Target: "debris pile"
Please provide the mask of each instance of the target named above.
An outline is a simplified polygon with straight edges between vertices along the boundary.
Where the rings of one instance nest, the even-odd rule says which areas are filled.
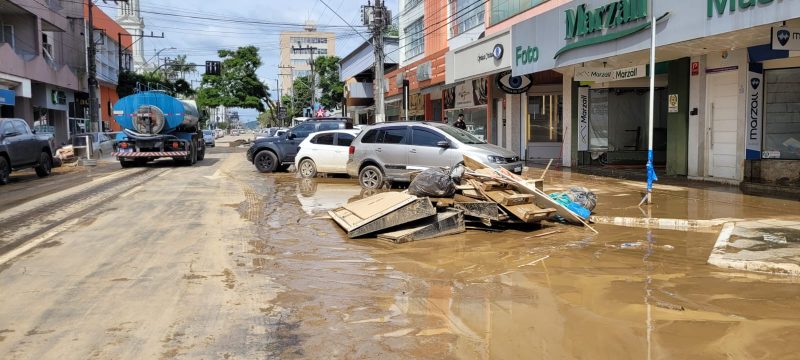
[[[572,188],[568,192],[549,195],[543,192],[543,179],[526,179],[501,168],[493,169],[465,156],[464,166],[459,166],[449,172],[439,169],[429,169],[417,174],[406,192],[384,192],[350,203],[328,213],[347,233],[350,238],[373,236],[399,243],[414,241],[464,232],[467,222],[474,222],[485,227],[507,224],[538,224],[544,220],[555,220],[577,225],[583,225],[596,232],[586,221],[592,211],[583,206],[593,206],[596,202],[595,194],[584,188]]]

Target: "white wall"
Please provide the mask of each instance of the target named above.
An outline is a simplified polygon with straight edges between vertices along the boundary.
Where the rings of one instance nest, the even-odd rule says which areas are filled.
[[[706,143],[705,131],[706,127],[705,123],[706,83],[706,56],[691,57],[690,63],[698,62],[700,65],[699,74],[695,76],[690,76],[689,107],[690,111],[696,108],[698,109],[698,115],[689,115],[688,144],[688,178],[702,178],[705,174],[705,150]]]

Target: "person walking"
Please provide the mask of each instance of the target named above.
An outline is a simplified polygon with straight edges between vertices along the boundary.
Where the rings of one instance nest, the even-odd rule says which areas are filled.
[[[463,114],[459,114],[457,119],[455,123],[452,125],[460,129],[465,130],[466,130],[466,124],[464,121],[464,116]]]
[[[447,124],[449,123],[448,118],[447,116],[444,116],[442,122],[443,124]]]

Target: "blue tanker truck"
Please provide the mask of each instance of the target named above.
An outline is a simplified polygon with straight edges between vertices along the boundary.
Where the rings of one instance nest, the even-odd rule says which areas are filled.
[[[116,157],[124,168],[143,165],[158,158],[172,158],[177,163],[184,165],[191,165],[204,158],[205,146],[201,132],[198,128],[199,113],[193,101],[181,100],[168,95],[162,91],[144,91],[120,99],[113,108],[114,118],[124,130],[117,135],[112,156]]]

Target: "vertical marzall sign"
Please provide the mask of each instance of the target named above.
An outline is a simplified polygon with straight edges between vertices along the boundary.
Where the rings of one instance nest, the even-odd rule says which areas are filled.
[[[748,91],[746,112],[746,159],[761,159],[761,149],[763,126],[763,111],[764,87],[762,74],[750,71],[748,74],[749,83],[747,87]]]
[[[589,87],[578,87],[578,94],[578,151],[589,151],[589,146]]]

